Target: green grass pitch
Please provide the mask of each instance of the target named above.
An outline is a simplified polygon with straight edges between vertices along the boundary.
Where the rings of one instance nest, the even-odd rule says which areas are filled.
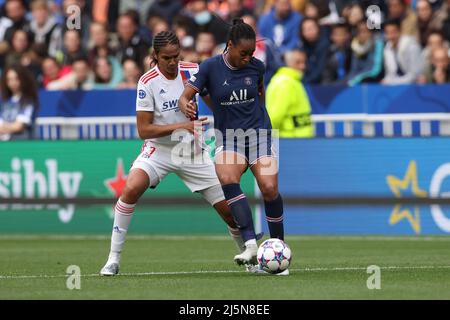
[[[35,237],[5,236],[0,238],[0,299],[231,299],[444,299],[450,299],[450,237],[351,237],[287,236],[286,240],[294,254],[289,277],[252,275],[232,263],[232,258],[235,253],[234,243],[226,237],[128,237],[122,257],[120,275],[115,277],[101,277],[97,275],[106,260],[109,249],[109,237]],[[81,290],[69,290],[66,286],[67,277],[66,270],[69,265],[78,265],[81,270]],[[366,281],[371,275],[366,272],[369,265],[378,265],[381,269],[381,289],[368,290]]]

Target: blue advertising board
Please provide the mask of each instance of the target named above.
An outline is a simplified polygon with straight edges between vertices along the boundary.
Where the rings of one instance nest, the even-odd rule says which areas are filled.
[[[280,161],[279,179],[280,191],[283,196],[296,197],[408,197],[450,197],[450,138],[394,138],[390,139],[285,139],[280,141],[279,149]],[[365,206],[361,205],[286,206],[284,212],[286,233],[291,234],[435,234],[450,233],[450,206],[428,205],[398,205]],[[267,230],[266,222],[263,226]]]

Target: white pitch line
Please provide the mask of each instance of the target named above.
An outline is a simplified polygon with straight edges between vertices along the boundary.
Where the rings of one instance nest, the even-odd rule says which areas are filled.
[[[350,241],[425,241],[450,242],[450,236],[440,235],[435,237],[431,236],[335,236],[295,235],[289,236],[286,237],[286,242],[293,241],[335,241],[337,240]],[[79,240],[100,241],[111,240],[111,235],[28,235],[0,235],[0,241],[5,240],[23,241],[38,240]],[[202,236],[190,235],[182,236],[178,235],[128,235],[126,240],[141,240],[146,241],[150,240],[171,241],[200,240],[227,241],[231,240],[229,236],[221,235]]]
[[[216,274],[239,273],[247,273],[242,270],[200,270],[198,271],[184,271],[162,272],[153,272],[131,273],[121,273],[115,277],[124,277],[128,276],[135,277],[145,276],[162,275],[182,275],[205,274]],[[314,267],[307,267],[299,269],[290,269],[291,271],[300,272],[318,272],[341,271],[358,271],[367,270],[367,267],[336,267],[332,268]],[[382,270],[422,270],[427,269],[431,270],[436,269],[450,269],[450,266],[385,266],[379,268]],[[15,279],[25,279],[48,278],[65,278],[70,275],[0,275],[0,280]],[[85,275],[81,274],[80,277],[100,277],[100,274],[87,274]]]

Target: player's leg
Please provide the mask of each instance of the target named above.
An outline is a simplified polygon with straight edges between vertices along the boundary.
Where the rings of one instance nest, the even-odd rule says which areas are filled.
[[[231,213],[231,211],[225,200],[224,194],[219,181],[217,177],[214,164],[207,153],[201,163],[183,163],[176,172],[177,174],[191,191],[200,193],[205,200],[214,208],[222,219],[227,225],[229,233],[231,236],[240,252],[244,251],[244,245],[242,238]]]
[[[222,219],[227,225],[228,230],[230,235],[235,243],[237,248],[240,253],[245,250],[244,240],[243,242],[240,232],[232,215],[231,210],[226,201],[220,184],[198,191],[200,192],[205,200],[211,204]]]
[[[216,172],[222,187],[225,197],[240,231],[245,244],[246,250],[234,258],[235,262],[239,264],[246,264],[256,262],[257,245],[253,221],[252,212],[248,201],[240,186],[240,180],[248,165],[244,156],[232,151],[222,151],[216,155]]]
[[[267,220],[271,238],[278,238],[284,241],[283,211],[283,201],[278,189],[277,159],[271,156],[267,156],[258,159],[251,164],[251,169],[256,179],[259,188],[262,194],[264,200],[266,219]]]
[[[138,200],[148,187],[150,182],[148,174],[142,169],[138,168],[131,170],[127,178],[126,185],[121,196],[118,200],[115,206],[115,212],[109,257],[107,262],[100,272],[101,275],[115,275],[119,272],[120,257],[124,244],[126,236],[134,211],[135,206]]]

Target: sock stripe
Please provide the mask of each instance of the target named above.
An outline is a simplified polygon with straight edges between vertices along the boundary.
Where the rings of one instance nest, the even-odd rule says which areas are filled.
[[[121,205],[118,203],[117,202],[115,209],[117,211],[122,214],[130,215],[131,214],[134,212],[134,207],[132,208],[126,208]]]
[[[227,204],[230,205],[235,202],[240,200],[246,198],[245,194],[241,194],[237,196],[228,200],[227,199]]]
[[[119,203],[117,203],[116,207],[117,207],[122,211],[128,212],[133,211],[134,211],[134,207],[128,208],[124,206]]]
[[[266,216],[266,220],[269,222],[275,223],[280,222],[282,222],[284,217],[283,216],[282,214],[280,217],[274,218]]]
[[[232,228],[228,227],[229,232],[233,235],[236,236],[240,236],[240,232],[238,228],[234,229],[236,228]]]

